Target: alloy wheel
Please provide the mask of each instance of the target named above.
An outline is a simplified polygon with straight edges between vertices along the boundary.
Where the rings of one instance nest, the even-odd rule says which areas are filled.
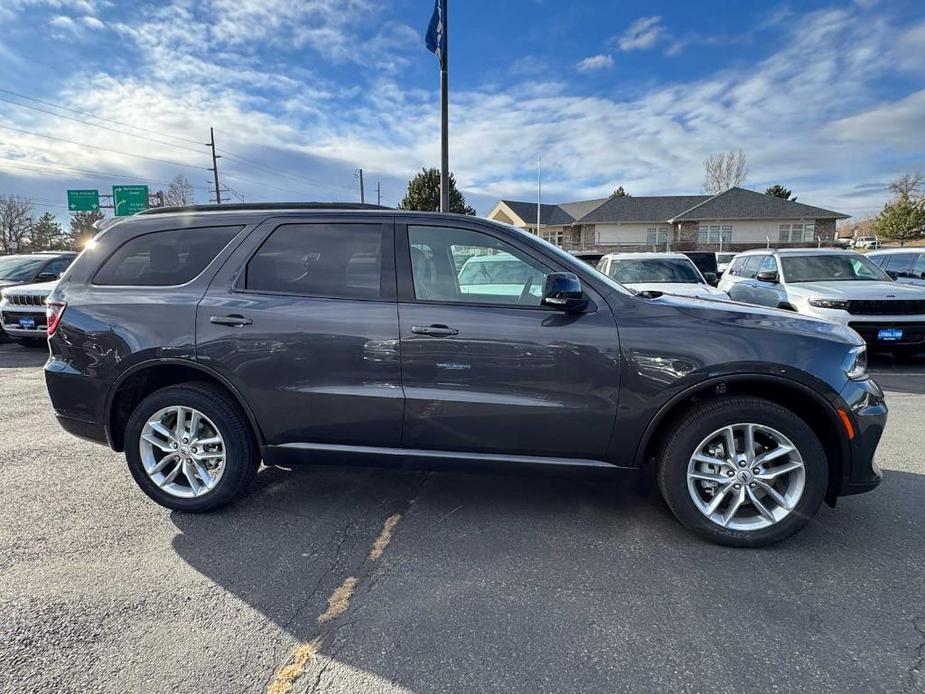
[[[780,432],[770,427],[755,423],[740,423],[719,428],[700,442],[690,459],[687,471],[687,486],[692,500],[700,512],[712,522],[724,528],[740,531],[753,531],[771,527],[790,515],[804,493],[806,473],[802,457],[796,446]]]
[[[139,443],[139,449],[144,470],[155,485],[168,494],[182,498],[200,497],[215,488],[224,473],[226,460],[226,448],[222,434],[213,422],[201,412],[193,408],[181,406],[172,406],[158,411],[151,416],[143,427]]]

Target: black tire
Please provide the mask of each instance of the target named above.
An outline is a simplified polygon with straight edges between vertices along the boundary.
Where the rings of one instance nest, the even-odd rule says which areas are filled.
[[[260,465],[260,456],[248,419],[234,400],[221,388],[209,383],[192,382],[161,389],[146,397],[134,410],[127,423],[125,433],[125,453],[129,469],[138,486],[155,502],[170,509],[192,513],[208,511],[228,503],[244,494],[252,481]],[[151,479],[143,467],[139,445],[141,434],[148,419],[161,409],[177,405],[195,408],[211,420],[220,431],[225,443],[225,469],[215,488],[195,498],[181,498],[163,491]]]
[[[659,488],[666,503],[681,523],[707,540],[718,544],[740,547],[758,547],[770,545],[785,539],[801,529],[817,512],[827,490],[828,466],[824,450],[819,440],[807,423],[790,411],[772,402],[753,397],[730,397],[697,405],[683,415],[672,429],[660,452],[656,476]],[[760,424],[771,427],[787,437],[797,448],[803,459],[805,478],[803,494],[790,514],[770,527],[750,531],[725,528],[709,519],[697,508],[688,490],[687,481],[688,464],[697,447],[704,438],[725,426],[746,422]]]

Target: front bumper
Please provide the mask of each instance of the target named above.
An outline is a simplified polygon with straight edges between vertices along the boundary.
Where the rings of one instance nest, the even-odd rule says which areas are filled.
[[[850,463],[844,471],[838,492],[839,496],[850,495],[870,491],[880,483],[882,474],[874,459],[875,453],[885,427],[888,411],[882,390],[871,378],[860,381],[851,381],[842,389],[841,398],[847,407],[846,411],[855,435],[849,439]]]
[[[0,323],[4,332],[12,337],[40,339],[45,339],[47,334],[45,309],[21,309],[4,306],[0,312]],[[30,325],[35,327],[26,327]]]
[[[925,317],[918,315],[869,315],[853,314],[841,309],[824,309],[805,304],[800,309],[800,313],[850,327],[860,335],[871,348],[915,347],[925,345]],[[879,331],[886,329],[902,329],[903,335],[899,340],[883,340],[879,338]]]

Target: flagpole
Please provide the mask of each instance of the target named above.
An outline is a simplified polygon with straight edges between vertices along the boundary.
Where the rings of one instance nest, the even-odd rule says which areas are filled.
[[[441,167],[440,192],[440,212],[449,212],[449,160],[448,137],[448,75],[447,71],[448,61],[448,31],[447,8],[448,0],[443,0],[443,43],[441,59]]]

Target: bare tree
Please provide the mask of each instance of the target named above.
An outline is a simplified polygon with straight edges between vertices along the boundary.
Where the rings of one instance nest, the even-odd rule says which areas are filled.
[[[917,198],[922,196],[921,186],[925,178],[925,174],[920,172],[916,173],[909,173],[905,174],[889,184],[888,188],[896,197],[908,197]]]
[[[32,226],[32,202],[27,198],[11,195],[6,196],[0,195],[0,253],[7,254],[19,252],[28,239]]]
[[[194,188],[185,176],[181,174],[172,179],[165,193],[165,201],[167,206],[187,206],[195,204]]]
[[[745,180],[748,172],[747,158],[744,152],[740,149],[710,156],[704,162],[705,172],[704,191],[709,194],[716,194],[742,184]]]

